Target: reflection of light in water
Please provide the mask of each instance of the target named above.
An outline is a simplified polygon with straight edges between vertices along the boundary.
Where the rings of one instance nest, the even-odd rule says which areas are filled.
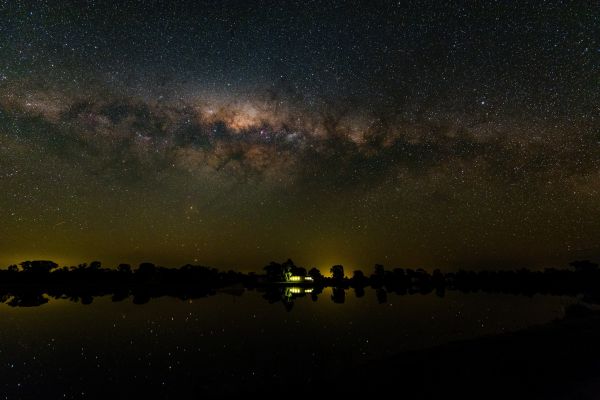
[[[285,290],[285,295],[286,297],[290,297],[293,295],[298,295],[311,293],[313,290],[312,288],[292,287],[286,287]]]

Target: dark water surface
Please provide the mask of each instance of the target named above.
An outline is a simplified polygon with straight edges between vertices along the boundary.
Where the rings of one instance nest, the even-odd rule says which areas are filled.
[[[286,310],[282,303],[270,304],[256,291],[246,291],[241,295],[222,292],[210,297],[187,301],[166,297],[141,305],[133,304],[131,299],[113,303],[110,297],[96,298],[90,306],[64,300],[52,300],[41,307],[11,307],[5,304],[0,305],[0,391],[6,399],[37,398],[89,398],[101,395],[124,399],[151,393],[153,398],[199,398],[207,394],[220,395],[289,386],[291,390],[298,385],[308,385],[314,380],[343,375],[345,369],[388,358],[404,351],[422,349],[454,341],[513,331],[562,318],[566,307],[576,302],[576,298],[538,295],[531,297],[522,296],[449,292],[442,298],[433,294],[389,295],[386,302],[379,304],[375,291],[367,290],[364,297],[358,299],[351,289],[342,305],[331,301],[331,289],[326,288],[317,301],[304,297],[296,299],[291,310]]]

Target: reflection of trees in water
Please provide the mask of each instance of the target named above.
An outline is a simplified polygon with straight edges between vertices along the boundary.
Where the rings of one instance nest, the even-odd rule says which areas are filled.
[[[294,305],[295,300],[310,295],[316,302],[316,297],[312,297],[315,290],[313,287],[290,286],[286,285],[270,285],[260,289],[264,291],[263,298],[272,304],[280,302],[282,303],[287,311],[291,311]]]
[[[16,295],[11,298],[5,303],[12,307],[30,307],[39,306],[48,303],[49,299],[45,295],[41,293],[33,293],[28,292]]]
[[[377,299],[379,304],[384,304],[388,302],[386,290],[382,288],[378,288],[377,290],[376,288],[376,293]]]
[[[330,269],[331,277],[325,277],[315,268],[308,270],[295,266],[290,259],[282,264],[272,262],[264,268],[264,275],[231,271],[222,272],[210,267],[186,265],[177,269],[163,268],[150,263],[143,263],[134,271],[128,264],[122,264],[116,269],[103,269],[99,261],[62,269],[50,261],[27,261],[0,271],[0,301],[14,307],[38,306],[47,303],[50,299],[66,299],[86,305],[93,302],[94,297],[110,295],[115,302],[131,298],[134,304],[145,304],[154,298],[169,296],[186,300],[214,295],[219,291],[239,295],[245,289],[257,289],[268,303],[282,303],[287,311],[291,310],[298,298],[310,296],[313,301],[317,301],[324,288],[331,287],[331,301],[340,304],[345,302],[346,290],[353,290],[357,298],[365,297],[365,287],[374,288],[378,303],[387,304],[389,294],[404,295],[434,293],[442,298],[446,291],[505,293],[526,295],[530,296],[539,293],[555,295],[583,295],[584,302],[600,303],[600,271],[597,264],[587,261],[571,262],[572,269],[547,269],[543,271],[531,271],[526,269],[499,271],[459,271],[445,274],[438,270],[429,273],[422,269],[410,269],[396,268],[389,270],[377,264],[369,277],[359,270],[353,271],[351,278],[345,277],[343,265],[335,265]],[[280,283],[287,276],[300,277],[300,283],[289,285]],[[313,280],[301,278],[309,275]]]
[[[354,289],[356,298],[360,298],[364,297],[365,293],[364,287],[360,286],[362,287],[355,287]]]
[[[332,288],[332,294],[331,298],[333,302],[339,304],[343,304],[345,301],[345,292],[344,288],[343,288],[336,287]]]

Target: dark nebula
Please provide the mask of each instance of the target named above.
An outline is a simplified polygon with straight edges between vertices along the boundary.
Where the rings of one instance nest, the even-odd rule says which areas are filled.
[[[390,265],[456,267],[461,266],[498,267],[558,265],[568,259],[600,257],[600,9],[599,3],[504,3],[467,7],[430,2],[335,2],[301,1],[136,2],[118,5],[101,2],[44,2],[0,1],[0,68],[0,264],[43,257],[67,264],[99,258],[106,263],[151,261],[168,265],[192,262],[255,270],[269,260],[292,258],[299,264],[325,269],[336,263],[358,268],[378,262]]]

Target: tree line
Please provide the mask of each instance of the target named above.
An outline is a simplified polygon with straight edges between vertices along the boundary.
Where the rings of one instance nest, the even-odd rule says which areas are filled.
[[[374,289],[379,303],[385,303],[390,292],[398,295],[435,293],[441,297],[448,290],[456,290],[467,293],[474,292],[504,293],[525,295],[544,294],[555,295],[584,296],[584,300],[594,303],[600,303],[600,270],[597,264],[588,260],[576,261],[569,264],[569,269],[547,268],[539,272],[527,269],[507,270],[462,270],[444,273],[438,269],[430,272],[420,268],[387,268],[377,263],[368,276],[361,270],[354,270],[348,275],[341,264],[330,267],[329,276],[324,276],[318,268],[297,267],[291,259],[282,263],[272,262],[263,267],[262,272],[221,271],[215,268],[198,265],[185,265],[178,268],[168,268],[145,262],[134,269],[128,264],[120,264],[115,268],[106,268],[98,261],[71,267],[62,267],[51,261],[42,260],[28,261],[0,270],[0,301],[13,306],[39,305],[48,301],[47,295],[54,298],[65,298],[85,304],[91,303],[96,296],[112,295],[114,302],[132,297],[135,304],[141,304],[159,296],[170,296],[186,299],[209,296],[227,287],[229,291],[249,289],[264,292],[263,297],[270,302],[282,302],[289,309],[297,297],[309,295],[315,302],[325,287],[332,287],[332,301],[342,304],[345,300],[346,291],[352,289],[358,298],[364,296],[366,287]],[[289,282],[291,276],[306,278],[296,282]],[[291,284],[304,289],[289,290]]]

